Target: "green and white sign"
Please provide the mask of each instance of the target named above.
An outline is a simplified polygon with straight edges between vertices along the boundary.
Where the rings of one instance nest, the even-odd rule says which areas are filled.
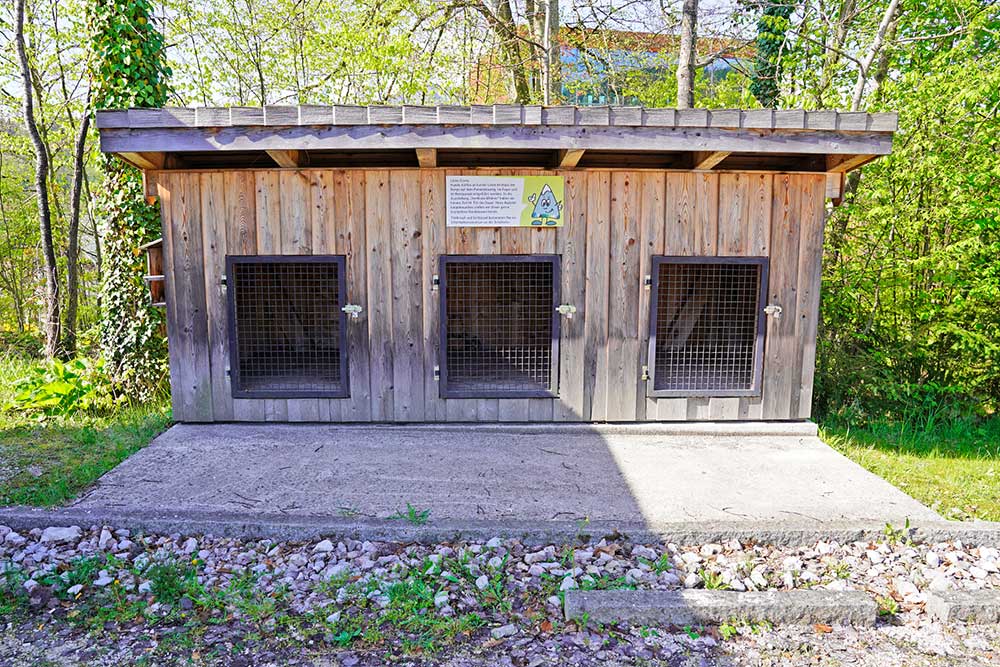
[[[561,227],[564,220],[564,178],[560,176],[447,176],[446,221],[447,227]]]

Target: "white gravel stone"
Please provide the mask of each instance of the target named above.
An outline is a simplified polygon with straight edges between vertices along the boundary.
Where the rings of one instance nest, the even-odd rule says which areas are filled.
[[[482,591],[486,589],[489,585],[489,579],[486,575],[482,575],[476,579],[475,584],[478,590]]]
[[[724,548],[719,544],[709,543],[703,545],[700,550],[700,554],[704,557],[706,557],[718,554],[722,552]]]
[[[335,547],[331,541],[327,539],[324,539],[316,544],[313,548],[313,553],[329,553],[334,551]]]
[[[683,581],[683,586],[690,589],[696,587],[703,582],[701,578],[697,573],[692,572],[686,575]]]
[[[485,547],[492,549],[497,549],[501,547],[503,543],[499,537],[494,537],[485,543]]]
[[[198,547],[198,541],[193,537],[189,537],[184,543],[182,549],[183,553],[190,555],[196,551]]]
[[[566,577],[562,582],[560,586],[560,591],[565,591],[578,588],[577,582],[571,577]]]
[[[79,526],[69,526],[67,527],[49,527],[44,529],[41,534],[40,542],[45,543],[56,543],[77,541],[81,536],[82,532]]]
[[[83,589],[83,584],[76,584],[66,589],[66,593],[71,596],[75,596],[80,593]]]
[[[491,630],[491,637],[496,640],[501,639],[515,635],[517,632],[517,626],[513,624],[508,624]]]

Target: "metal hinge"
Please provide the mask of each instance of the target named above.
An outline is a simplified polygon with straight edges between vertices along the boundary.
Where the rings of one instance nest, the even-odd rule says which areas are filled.
[[[438,291],[440,284],[440,279],[438,274],[433,274],[431,281],[431,290],[435,292]]]
[[[434,381],[439,381],[440,379],[440,367],[436,365],[435,364],[433,371],[433,377]]]
[[[644,287],[646,290],[650,290],[652,285],[652,280],[650,275],[646,275],[644,278],[643,283]]]
[[[650,379],[649,372],[649,367],[645,365],[643,366],[642,367],[642,373],[641,378],[643,381],[647,381]]]
[[[772,317],[776,319],[780,319],[782,314],[782,309],[780,305],[770,304],[763,309],[765,314]]]
[[[358,319],[360,314],[362,311],[362,306],[355,304],[348,304],[343,306],[341,310],[349,315],[353,319]]]
[[[574,316],[572,315],[578,311],[575,306],[571,304],[562,304],[557,306],[555,310],[560,314],[570,319]]]
[[[220,283],[223,287],[227,286],[227,276],[224,274],[221,275]]]

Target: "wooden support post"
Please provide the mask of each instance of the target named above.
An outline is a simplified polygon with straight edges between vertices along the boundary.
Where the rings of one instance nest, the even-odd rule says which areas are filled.
[[[415,149],[419,165],[422,168],[433,168],[437,166],[437,149],[433,148],[418,148]]]
[[[828,172],[826,175],[826,198],[831,200],[835,206],[840,204],[843,196],[844,186],[844,174],[840,172]]]
[[[277,163],[279,167],[286,168],[293,168],[305,166],[306,159],[306,155],[303,151],[297,150],[281,150],[271,149],[266,151],[269,156]]]
[[[571,169],[577,166],[585,151],[582,149],[569,149],[567,150],[558,150],[557,168]]]
[[[695,151],[693,154],[693,169],[700,170],[708,170],[712,169],[731,154],[727,151]]]
[[[826,171],[838,173],[846,173],[855,169],[877,158],[877,155],[867,154],[833,154],[826,157]]]
[[[145,170],[156,170],[163,169],[165,164],[165,154],[161,152],[123,152],[118,154],[120,158],[140,169]]]
[[[142,173],[143,191],[146,202],[151,205],[155,203],[158,199],[157,184],[157,171],[145,170]]]

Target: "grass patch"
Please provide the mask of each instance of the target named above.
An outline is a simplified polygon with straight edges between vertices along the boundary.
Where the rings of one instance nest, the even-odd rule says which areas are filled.
[[[7,359],[0,362],[0,505],[54,506],[67,502],[89,486],[99,477],[145,445],[168,426],[171,420],[169,409],[165,401],[139,406],[129,406],[109,416],[76,415],[41,419],[36,416],[6,409],[9,402],[14,381],[26,374],[29,364],[21,360]]]
[[[824,423],[820,433],[824,441],[870,471],[880,476],[949,519],[964,520],[975,518],[1000,522],[1000,416],[982,420],[957,420],[933,424],[895,423],[888,422],[876,423],[859,428],[837,423]]]

